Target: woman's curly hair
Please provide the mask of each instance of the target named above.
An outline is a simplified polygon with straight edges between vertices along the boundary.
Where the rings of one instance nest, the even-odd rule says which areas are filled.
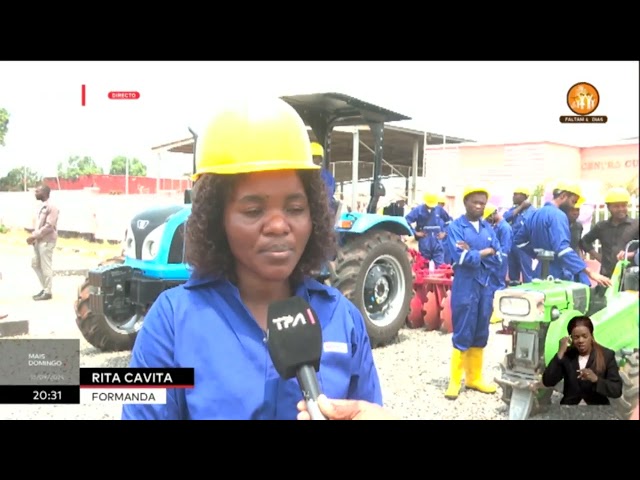
[[[194,184],[192,211],[186,224],[186,261],[194,270],[196,276],[221,276],[235,282],[235,260],[232,254],[224,227],[224,212],[236,183],[246,174],[230,175],[203,174]],[[323,263],[334,256],[336,243],[333,227],[334,220],[329,209],[328,197],[325,185],[318,170],[302,170],[297,173],[302,182],[308,201],[313,228],[305,250],[291,276],[291,281],[299,281],[304,277],[320,270]]]

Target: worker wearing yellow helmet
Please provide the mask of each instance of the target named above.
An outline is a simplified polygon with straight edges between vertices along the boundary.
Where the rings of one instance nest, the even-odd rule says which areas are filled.
[[[441,215],[441,219],[443,224],[444,235],[441,236],[441,241],[443,242],[444,258],[444,263],[448,265],[452,264],[448,249],[446,246],[446,227],[452,220],[446,208],[447,196],[443,193],[438,193],[438,206],[442,208],[444,214]]]
[[[582,196],[582,191],[579,185],[572,183],[559,183],[553,190],[552,194],[553,198],[531,216],[520,230],[514,234],[514,245],[532,258],[537,258],[537,250],[549,251],[554,253],[554,257],[549,266],[549,274],[556,279],[580,282],[591,286],[591,279],[598,284],[605,286],[611,285],[610,279],[588,268],[585,262],[574,250],[571,246],[571,236],[567,214],[576,204]],[[540,278],[542,271],[541,261],[535,269],[535,278]]]
[[[527,187],[523,186],[518,186],[513,189],[513,194],[512,198],[513,206],[503,213],[503,218],[511,227],[514,235],[520,230],[529,217],[535,212],[536,208],[532,206],[529,200],[532,191]],[[532,259],[523,252],[516,248],[512,248],[508,258],[508,275],[509,279],[512,284],[517,284],[521,282],[528,283],[534,278],[533,263]]]
[[[483,353],[488,341],[490,316],[492,312],[492,304],[495,287],[490,279],[498,275],[501,267],[500,244],[492,226],[484,220],[484,211],[489,195],[487,189],[479,185],[471,185],[463,190],[463,201],[466,213],[450,223],[448,227],[447,244],[453,261],[454,271],[451,293],[451,302],[453,333],[452,339],[453,347],[450,368],[450,378],[445,398],[456,399],[459,395],[463,373],[465,377],[465,387],[485,393],[495,393],[496,385],[486,381],[482,378],[483,362]]]
[[[413,208],[405,217],[408,223],[413,229],[415,238],[418,240],[418,246],[420,254],[426,259],[434,262],[435,267],[445,264],[445,251],[443,241],[446,236],[446,227],[451,220],[448,214],[438,203],[439,198],[437,193],[433,192],[426,192],[423,197],[423,203]]]
[[[308,301],[322,325],[322,337],[346,348],[339,354],[321,356],[320,365],[324,392],[331,397],[364,401],[382,405],[381,389],[364,320],[359,310],[336,289],[317,282],[311,277],[334,252],[334,231],[319,168],[312,160],[311,144],[303,120],[289,104],[279,99],[245,102],[225,108],[215,116],[198,139],[193,204],[186,228],[186,261],[193,270],[187,283],[163,292],[148,311],[132,352],[131,367],[162,367],[187,366],[196,369],[196,386],[191,390],[175,389],[167,392],[167,401],[161,405],[124,405],[122,419],[274,419],[296,419],[302,395],[297,381],[281,379],[266,350],[267,316],[273,302],[298,297]]]
[[[579,244],[583,233],[583,224],[578,220],[580,215],[582,205],[584,204],[584,197],[580,197],[580,198],[573,207],[567,213],[571,238],[571,246],[582,259],[584,256]]]
[[[626,188],[620,187],[613,187],[606,192],[604,200],[609,213],[609,218],[598,222],[580,241],[580,247],[592,257],[601,263],[601,273],[608,276],[612,274],[619,256],[624,256],[624,251],[628,242],[639,239],[639,224],[638,219],[631,219],[628,214],[628,208],[631,198]],[[593,245],[597,239],[600,244],[600,252],[596,251]],[[630,247],[630,251],[636,251],[637,245]],[[597,293],[602,293],[600,288]]]
[[[312,142],[311,147],[313,159],[315,164],[321,167],[321,176],[325,184],[331,212],[335,215],[336,214],[337,202],[335,199],[336,182],[334,177],[324,162],[324,148],[317,142]]]

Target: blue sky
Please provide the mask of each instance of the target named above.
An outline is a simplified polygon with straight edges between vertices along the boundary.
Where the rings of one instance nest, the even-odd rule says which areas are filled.
[[[89,155],[106,168],[116,155],[136,156],[149,165],[149,175],[156,173],[157,157],[151,153],[151,147],[188,137],[188,126],[198,130],[218,101],[232,95],[242,95],[246,92],[275,95],[335,91],[351,95],[413,117],[411,121],[401,122],[406,127],[489,142],[551,140],[575,144],[606,143],[639,135],[639,79],[637,62],[416,62],[0,62],[0,106],[10,111],[11,119],[5,147],[0,147],[0,176],[11,168],[25,164],[45,175],[54,175],[57,163],[71,155]],[[565,97],[570,86],[581,81],[590,82],[598,88],[602,99],[597,114],[610,117],[606,125],[568,125],[558,123],[559,115],[568,114]],[[189,170],[190,160],[183,155],[165,157],[162,171],[181,173]],[[140,92],[141,98],[134,101],[115,101],[107,98],[108,91],[133,90]],[[87,106],[81,107],[81,84],[87,85]]]

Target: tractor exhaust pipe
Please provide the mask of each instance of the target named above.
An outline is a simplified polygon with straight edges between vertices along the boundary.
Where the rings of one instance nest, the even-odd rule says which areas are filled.
[[[546,280],[549,276],[550,268],[550,263],[554,260],[555,256],[554,252],[541,249],[535,249],[534,251],[536,252],[538,261],[541,262],[541,278]]]

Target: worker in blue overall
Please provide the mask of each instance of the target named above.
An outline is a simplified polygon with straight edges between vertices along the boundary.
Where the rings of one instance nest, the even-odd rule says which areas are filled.
[[[485,207],[485,219],[493,228],[496,233],[501,249],[500,255],[502,260],[501,269],[495,279],[496,283],[496,289],[500,290],[507,287],[507,277],[509,264],[508,261],[509,255],[512,249],[513,239],[513,233],[512,228],[508,222],[502,216],[495,205],[489,204]]]
[[[447,197],[444,193],[440,193],[437,195],[438,201],[438,205],[444,213],[441,214],[440,218],[443,231],[439,236],[440,239],[443,245],[444,257],[444,264],[451,265],[451,260],[448,249],[446,246],[446,234],[447,227],[452,220],[446,208]]]
[[[514,235],[514,245],[532,258],[536,258],[538,249],[553,252],[554,257],[549,266],[549,274],[558,279],[578,282],[591,286],[590,279],[602,286],[611,286],[611,280],[604,276],[589,269],[585,262],[571,246],[571,235],[567,213],[573,208],[582,196],[582,191],[579,185],[564,182],[557,185],[553,192],[553,198],[542,207],[534,212]],[[541,278],[541,262],[534,271],[534,278]]]
[[[452,337],[453,347],[449,385],[445,393],[445,398],[456,399],[459,394],[463,373],[466,387],[485,393],[495,393],[496,385],[484,380],[482,376],[484,347],[488,344],[490,318],[492,311],[493,294],[495,290],[491,282],[492,277],[497,276],[501,266],[500,245],[493,227],[483,219],[484,211],[489,195],[487,189],[479,186],[468,186],[463,193],[463,200],[466,213],[450,223],[448,227],[447,246],[453,261],[454,272],[451,293],[451,301],[453,336]]]
[[[513,206],[504,213],[503,218],[511,225],[514,236],[520,230],[526,221],[536,210],[528,200],[531,194],[530,190],[525,187],[518,187],[514,189],[512,198]],[[519,283],[521,278],[524,283],[529,283],[534,278],[533,273],[533,263],[531,258],[519,249],[513,248],[509,255],[508,275],[511,283]]]
[[[500,254],[502,262],[500,270],[492,278],[491,283],[495,291],[501,290],[507,287],[508,259],[509,254],[512,248],[513,234],[511,226],[505,221],[495,205],[491,204],[487,204],[485,208],[485,220],[493,227],[499,241],[501,250]],[[496,311],[493,312],[490,318],[490,323],[500,323],[502,320]]]
[[[314,164],[307,129],[299,114],[286,101],[276,98],[251,104],[248,100],[215,115],[198,141],[193,203],[186,229],[186,259],[192,273],[186,283],[161,293],[148,311],[133,348],[130,368],[195,368],[194,388],[169,389],[164,404],[124,404],[122,420],[295,420],[303,394],[296,379],[283,379],[276,369],[267,349],[269,307],[273,302],[297,296],[308,302],[322,329],[322,341],[335,349],[323,352],[317,376],[322,391],[328,398],[359,400],[382,405],[382,392],[364,319],[356,306],[335,288],[318,283],[312,276],[324,260],[335,254],[333,219],[329,213],[318,166]]]
[[[331,172],[324,165],[324,148],[317,142],[312,142],[311,147],[313,162],[321,168],[320,173],[326,189],[329,207],[333,219],[336,219],[337,211],[337,202],[335,199],[335,192],[336,186],[335,179]],[[329,268],[329,264],[325,262],[321,268],[319,276],[320,279],[325,279],[331,277],[331,272]]]
[[[337,204],[335,197],[336,184],[335,179],[331,172],[324,165],[324,149],[318,142],[312,142],[311,146],[313,159],[315,164],[321,167],[321,176],[324,182],[327,192],[330,210],[334,215],[336,214]]]
[[[437,194],[429,193],[424,194],[424,203],[415,207],[404,217],[413,229],[415,238],[418,240],[419,252],[425,258],[434,262],[435,267],[438,267],[444,263],[444,249],[442,240],[445,238],[445,219],[450,219],[449,215],[438,204],[438,199]],[[416,226],[412,227],[415,222]]]

